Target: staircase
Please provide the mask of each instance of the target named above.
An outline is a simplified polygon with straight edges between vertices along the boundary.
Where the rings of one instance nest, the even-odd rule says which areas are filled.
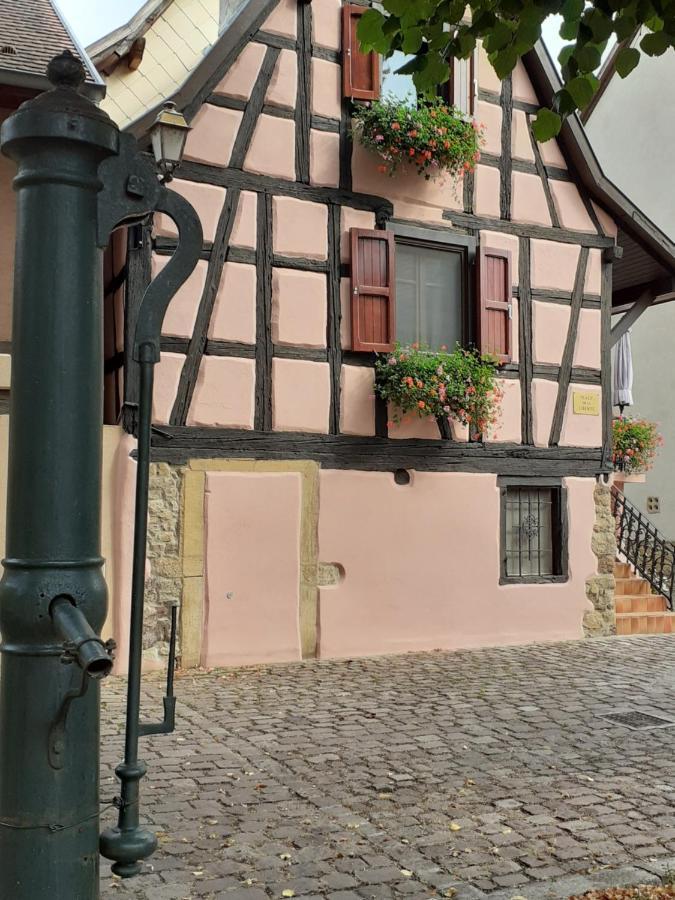
[[[612,488],[612,510],[616,523],[616,533],[619,558],[615,564],[614,571],[616,582],[615,597],[616,635],[648,634],[675,634],[675,615],[673,611],[673,603],[675,564],[675,548],[614,484]]]
[[[616,581],[615,599],[616,621],[616,635],[675,633],[675,615],[669,611],[665,597],[654,593],[648,581],[635,574],[629,563],[617,562],[614,569]]]

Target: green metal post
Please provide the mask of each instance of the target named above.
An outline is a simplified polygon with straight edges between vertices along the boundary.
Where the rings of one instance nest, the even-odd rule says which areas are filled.
[[[14,297],[6,556],[0,591],[0,897],[15,900],[95,900],[99,895],[99,692],[97,679],[109,671],[110,659],[98,636],[106,616],[107,599],[100,552],[100,512],[103,355],[102,326],[101,253],[96,244],[97,195],[101,187],[97,172],[102,159],[117,152],[119,134],[114,122],[76,91],[83,76],[79,62],[64,55],[50,64],[49,75],[55,89],[24,105],[2,125],[2,151],[16,161],[17,223]]]

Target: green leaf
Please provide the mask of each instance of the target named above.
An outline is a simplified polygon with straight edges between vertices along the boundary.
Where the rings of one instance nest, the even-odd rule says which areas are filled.
[[[384,35],[383,28],[385,20],[384,16],[378,11],[374,9],[368,9],[361,17],[357,27],[357,35],[362,49],[366,52],[372,50],[385,55],[390,46],[391,36]]]
[[[511,42],[513,35],[512,29],[504,21],[500,20],[495,23],[494,29],[485,37],[484,44],[485,49],[488,54],[494,52],[501,50]]]
[[[619,51],[615,60],[615,68],[620,77],[624,78],[629,75],[638,64],[640,60],[640,52],[635,48],[626,47]]]
[[[577,39],[579,21],[569,21],[565,20],[561,25],[559,32],[560,37],[569,41]]]
[[[518,60],[518,56],[514,48],[509,47],[494,54],[491,54],[489,58],[498,77],[502,80],[513,71]]]
[[[578,49],[575,55],[581,72],[592,72],[599,68],[601,61],[601,53],[595,44],[588,44]]]
[[[566,86],[556,93],[554,97],[554,108],[556,112],[563,116],[569,115],[577,109],[577,105],[572,96],[566,88]]]
[[[671,46],[671,40],[666,32],[660,31],[661,32],[652,33],[645,35],[640,42],[640,46],[648,56],[660,56]]]
[[[566,66],[570,59],[573,55],[575,50],[575,44],[568,44],[563,47],[558,56],[558,60],[561,67]]]
[[[532,130],[535,137],[538,142],[545,142],[557,136],[560,131],[562,124],[562,118],[551,110],[546,108],[539,109],[536,119],[532,123]]]
[[[409,6],[409,0],[382,0],[382,4],[386,11],[398,17],[402,16],[406,11]]]
[[[422,57],[423,65],[418,71],[413,74],[413,81],[417,89],[422,92],[428,92],[432,89],[448,80],[450,71],[448,63],[441,57],[437,54],[427,54]]]
[[[565,0],[560,10],[560,13],[566,21],[579,20],[584,10],[585,3],[584,0]]]
[[[423,37],[423,32],[421,28],[417,27],[406,30],[404,33],[402,45],[402,51],[407,54],[417,53],[422,45]]]
[[[566,84],[565,88],[572,98],[578,108],[582,109],[591,101],[596,89],[596,84],[592,75],[588,74],[577,76]]]
[[[584,23],[591,29],[594,42],[599,43],[608,39],[611,35],[613,31],[613,20],[603,12],[598,6],[594,6],[593,8],[585,12],[583,18]]]
[[[621,41],[629,39],[637,28],[637,23],[635,19],[632,15],[622,15],[614,20],[614,29],[618,40]]]

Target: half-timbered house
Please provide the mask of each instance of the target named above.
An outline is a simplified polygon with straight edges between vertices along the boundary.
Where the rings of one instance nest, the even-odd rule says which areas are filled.
[[[598,482],[610,471],[609,337],[613,271],[626,288],[637,268],[622,269],[621,245],[672,272],[674,245],[603,176],[577,119],[567,122],[558,141],[536,144],[529,129],[532,117],[550,98],[558,78],[542,45],[500,83],[483,52],[453,64],[449,99],[486,125],[483,158],[460,186],[406,172],[388,177],[351,135],[351,113],[384,91],[409,92],[394,63],[361,53],[354,31],[365,6],[336,0],[173,0],[150,0],[130,24],[89,50],[108,82],[104,109],[143,140],[161,102],[172,99],[192,123],[184,162],[172,186],[198,210],[204,233],[203,257],[167,313],[156,381],[148,587],[148,659],[163,647],[167,602],[181,600],[181,653],[184,666],[348,656],[580,637],[612,631],[613,561],[612,526]],[[107,257],[107,421],[119,439],[107,481],[107,514],[115,524],[113,628],[124,641],[130,559],[136,373],[127,348],[141,294],[177,246],[171,223],[161,218],[118,235]],[[374,358],[395,340],[475,344],[500,356],[501,425],[474,441],[459,430],[443,441],[432,419],[394,423],[374,390]]]

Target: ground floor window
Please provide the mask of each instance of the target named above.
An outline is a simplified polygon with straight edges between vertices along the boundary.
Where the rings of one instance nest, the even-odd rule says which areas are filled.
[[[518,480],[502,478],[500,482],[501,492],[501,580],[506,583],[515,582],[561,581],[567,579],[567,524],[566,493],[560,481],[551,480],[539,481],[526,479]]]

